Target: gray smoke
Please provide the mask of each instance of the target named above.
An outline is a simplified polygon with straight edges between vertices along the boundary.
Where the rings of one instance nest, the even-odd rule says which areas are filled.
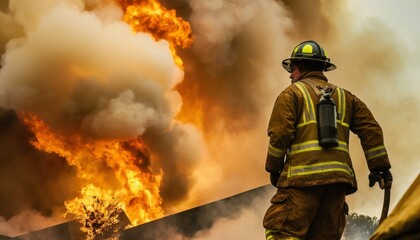
[[[312,39],[318,41],[326,50],[333,63],[339,67],[334,72],[325,73],[331,82],[349,90],[355,94],[367,104],[384,130],[386,146],[393,166],[392,170],[395,176],[392,204],[395,204],[407,188],[407,184],[418,174],[419,164],[416,158],[419,127],[414,119],[418,119],[419,97],[412,89],[419,84],[406,73],[411,67],[408,57],[416,54],[384,23],[377,19],[372,19],[356,24],[354,20],[357,16],[347,10],[347,2],[314,1],[238,1],[189,1],[192,12],[189,17],[195,34],[195,43],[190,52],[186,53],[186,78],[180,89],[181,95],[191,96],[197,107],[204,105],[205,113],[203,119],[206,136],[211,140],[206,142],[212,151],[212,160],[218,164],[212,174],[217,173],[218,181],[223,187],[215,192],[216,196],[248,188],[268,181],[268,176],[263,170],[255,172],[256,168],[263,169],[267,140],[265,135],[267,123],[275,98],[290,82],[288,75],[280,66],[280,62],[289,56],[294,46],[305,40]],[[351,152],[359,184],[359,192],[348,198],[352,211],[369,215],[379,215],[382,202],[382,191],[376,188],[370,189],[367,182],[368,169],[357,136],[352,136]],[[410,166],[410,171],[402,166]]]
[[[182,81],[184,73],[175,65],[167,41],[154,41],[151,36],[143,33],[134,34],[128,25],[122,21],[122,10],[112,1],[95,2],[89,1],[40,1],[34,6],[31,1],[11,1],[2,15],[0,25],[10,27],[10,31],[2,31],[0,39],[6,40],[5,50],[2,55],[0,75],[0,106],[3,112],[10,108],[14,118],[11,123],[26,131],[15,115],[18,111],[33,112],[57,133],[66,134],[77,132],[91,139],[116,139],[122,141],[144,135],[144,140],[153,156],[152,169],[163,169],[164,177],[161,191],[167,205],[174,205],[186,197],[194,180],[190,173],[201,158],[204,150],[202,137],[194,126],[176,121],[175,117],[180,110],[182,99],[179,93],[174,87]],[[10,175],[24,173],[25,177],[13,182],[14,188],[3,184],[0,191],[4,198],[14,203],[0,210],[0,215],[8,219],[22,210],[26,205],[47,215],[53,214],[51,209],[62,205],[64,201],[75,196],[74,189],[78,189],[81,185],[70,183],[74,176],[67,181],[57,181],[57,179],[67,179],[64,170],[51,168],[51,159],[58,158],[53,165],[64,169],[69,168],[64,160],[53,154],[42,153],[29,146],[29,136],[18,140],[22,142],[15,146],[16,150],[11,152],[5,144],[0,147],[11,158],[20,158],[20,163],[6,158],[1,158],[3,169],[11,174],[2,176],[12,179]],[[54,184],[50,187],[41,182],[33,181],[29,191],[24,183],[25,178],[32,179],[43,179]],[[104,171],[104,176],[97,176],[98,180],[109,174],[105,166],[101,166]],[[33,171],[34,165],[50,170]],[[3,132],[0,137],[5,141],[10,136]],[[49,192],[54,192],[54,197],[50,196]],[[30,154],[40,155],[35,158]]]

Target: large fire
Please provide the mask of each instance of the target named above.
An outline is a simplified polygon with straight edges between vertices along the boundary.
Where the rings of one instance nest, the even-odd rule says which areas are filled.
[[[122,208],[129,218],[133,225],[149,221],[163,216],[162,201],[159,191],[159,187],[162,179],[162,175],[161,171],[157,173],[151,171],[150,166],[149,157],[145,146],[140,139],[131,139],[126,141],[110,140],[83,140],[80,135],[64,136],[52,132],[35,114],[21,113],[20,115],[24,122],[34,134],[36,138],[31,142],[36,148],[48,152],[55,153],[65,158],[70,165],[76,167],[80,178],[86,183],[82,192],[83,196],[66,203],[67,212],[76,214],[77,218],[82,218],[79,214],[83,214],[82,205],[73,203],[82,202],[91,207],[90,203],[93,196],[102,200],[101,196],[109,196],[117,200]],[[111,186],[112,181],[106,182],[100,182],[100,176],[97,167],[104,165],[112,170],[117,186]],[[93,183],[100,184],[103,188],[95,187],[88,187]],[[109,189],[105,188],[109,183]]]
[[[176,16],[176,10],[168,10],[156,0],[118,0],[119,4],[124,8],[124,21],[130,25],[135,32],[141,32],[150,33],[156,40],[164,39],[168,41],[170,45],[170,48],[176,64],[181,68],[183,67],[183,62],[176,52],[176,47],[187,48],[192,44],[193,39],[190,24],[181,18]]]
[[[66,214],[73,214],[84,226],[83,231],[93,239],[94,235],[118,221],[118,215],[122,210],[126,214],[132,225],[135,225],[163,217],[162,198],[160,194],[160,188],[163,176],[162,169],[152,168],[150,154],[140,137],[133,139],[121,140],[84,138],[82,134],[76,131],[71,134],[63,135],[53,131],[34,113],[20,112],[19,116],[34,135],[34,138],[31,143],[34,147],[45,152],[54,153],[66,159],[67,163],[77,169],[78,176],[82,182],[81,196],[65,202]],[[151,34],[157,40],[167,40],[175,62],[182,70],[182,59],[176,54],[175,47],[188,48],[192,42],[192,37],[190,25],[176,15],[175,10],[168,10],[155,0],[144,0],[140,1],[126,0],[117,0],[124,12],[124,20],[136,32],[143,32]]]

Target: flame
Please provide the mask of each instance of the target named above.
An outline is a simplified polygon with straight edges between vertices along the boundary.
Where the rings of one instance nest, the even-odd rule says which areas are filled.
[[[75,218],[82,224],[81,231],[86,234],[86,240],[93,240],[102,235],[112,235],[106,238],[109,240],[119,239],[115,236],[119,229],[117,226],[120,220],[119,218],[123,210],[117,199],[113,194],[112,191],[104,191],[100,189],[92,184],[88,184],[81,191],[83,198],[78,198],[65,202],[65,205],[68,211],[63,215],[71,214],[75,215]],[[83,208],[79,207],[83,205]]]
[[[108,229],[118,221],[117,217],[121,210],[125,212],[132,225],[136,225],[163,217],[162,200],[159,189],[164,174],[161,169],[152,169],[149,154],[147,148],[140,138],[124,140],[100,139],[87,139],[76,132],[70,134],[62,135],[52,131],[39,117],[32,113],[19,112],[19,116],[30,131],[35,135],[31,143],[34,147],[42,151],[57,154],[66,159],[67,163],[77,169],[78,176],[83,182],[81,196],[65,202],[66,211],[65,215],[72,214],[85,227],[81,230],[86,232],[88,237],[94,239],[96,235]],[[187,48],[192,44],[193,39],[190,24],[177,16],[175,10],[168,10],[156,0],[116,0],[124,10],[124,21],[130,25],[134,32],[142,32],[150,34],[157,40],[167,40],[175,63],[183,70],[183,63],[176,51],[176,47]]]
[[[85,188],[94,183],[109,187],[109,189],[101,188],[94,188],[97,193],[93,193],[92,187],[89,187],[90,191],[86,190],[82,191],[83,197],[72,200],[76,203],[84,203],[82,204],[66,204],[67,212],[72,213],[80,213],[85,206],[90,206],[89,202],[92,194],[97,197],[104,196],[111,196],[117,200],[133,225],[135,225],[162,217],[164,213],[162,207],[162,200],[159,190],[163,174],[161,170],[158,173],[152,172],[150,164],[150,157],[144,144],[140,139],[131,139],[126,141],[112,140],[83,140],[81,136],[77,134],[65,137],[51,131],[45,123],[33,113],[26,113],[20,112],[19,116],[34,135],[35,138],[30,143],[38,149],[46,152],[55,153],[65,158],[69,165],[76,167],[79,177],[84,180]],[[110,170],[111,174],[104,175],[104,165],[106,170]],[[117,183],[116,186],[112,187],[114,179]]]
[[[124,21],[130,25],[134,32],[142,32],[151,34],[156,40],[164,39],[169,42],[170,47],[175,63],[183,70],[183,61],[177,54],[176,47],[180,47],[184,49],[188,48],[192,44],[193,38],[190,24],[181,18],[176,16],[176,10],[168,10],[156,0],[141,0],[137,1],[133,0],[118,0],[118,3],[123,7],[124,13]]]

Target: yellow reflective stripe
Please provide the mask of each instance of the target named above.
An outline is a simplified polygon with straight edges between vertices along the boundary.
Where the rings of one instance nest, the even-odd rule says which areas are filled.
[[[303,123],[306,123],[307,122],[306,118],[306,114],[307,114],[309,110],[308,109],[308,105],[306,96],[303,89],[302,90],[303,86],[299,83],[296,83],[296,85],[300,90],[302,93],[304,97],[305,105],[306,110],[302,116],[303,120]]]
[[[337,86],[338,98],[338,110],[337,108],[338,116],[338,120],[342,122],[344,120],[345,114],[345,95],[342,89],[338,87]]]
[[[281,237],[275,236],[281,231],[275,230],[271,230],[267,229],[265,232],[266,238],[266,240],[301,240],[300,238],[292,237]]]
[[[266,238],[266,240],[270,240],[275,239],[275,236],[272,234],[275,234],[279,232],[280,231],[267,229],[265,232]]]
[[[307,151],[320,150],[323,148],[319,146],[319,141],[317,140],[312,140],[303,143],[295,144],[291,145],[289,154],[291,155],[302,152]]]
[[[387,155],[387,152],[384,145],[380,146],[370,149],[365,152],[365,155],[367,160],[371,160],[372,159],[380,156]]]
[[[291,145],[289,154],[292,155],[303,152],[312,151],[317,151],[325,149],[320,146],[319,145],[319,141],[317,140],[310,140],[312,141],[302,142],[304,143],[295,144]],[[339,140],[339,145],[338,147],[330,148],[333,149],[340,150],[348,152],[348,146],[346,142],[340,141]]]
[[[317,123],[314,104],[307,89],[303,83],[297,82],[296,85],[300,90],[304,96],[305,106],[306,111],[302,114],[303,121],[297,125],[297,128],[299,128],[306,125],[314,123]],[[344,121],[346,110],[346,99],[344,90],[338,87],[337,86],[338,92],[338,107],[337,112],[338,112],[337,116],[338,118],[337,123],[341,124],[342,126],[349,127],[349,124],[345,122]]]
[[[304,122],[297,125],[297,128],[304,126],[309,124],[314,123],[316,124],[317,123],[316,120],[312,120],[310,121]]]
[[[342,124],[340,125],[344,126],[348,128],[349,126],[349,124],[345,122],[337,121],[337,123]]]
[[[345,122],[344,121],[346,110],[346,100],[344,90],[338,87],[337,86],[338,98],[338,102],[339,102],[337,111],[338,113],[338,119],[337,123],[340,123],[342,126],[349,127],[349,124]]]
[[[286,151],[286,149],[280,149],[275,147],[270,144],[269,143],[268,152],[269,154],[275,157],[280,157],[284,156],[284,155]]]
[[[292,166],[290,168],[289,175],[288,177],[300,176],[307,175],[318,174],[322,173],[338,171],[347,173],[351,176],[353,176],[353,172],[350,167],[346,164],[341,162],[335,161],[332,161],[328,162],[318,163],[310,165]]]
[[[289,174],[285,171],[282,171],[280,176],[283,177],[285,177]]]
[[[303,122],[297,125],[298,128],[304,125],[306,125],[310,123],[316,123],[315,110],[313,102],[307,89],[303,83],[297,82],[296,85],[302,93],[304,97],[305,104],[305,108],[306,110],[303,115]]]
[[[308,91],[306,87],[303,83],[299,83],[299,81],[297,84],[299,88],[302,92],[304,96],[306,108],[308,112],[309,116],[309,119],[307,120],[316,120],[315,115],[315,110],[313,102]]]
[[[298,45],[293,51],[293,54],[296,54],[297,50],[298,52],[299,47]]]

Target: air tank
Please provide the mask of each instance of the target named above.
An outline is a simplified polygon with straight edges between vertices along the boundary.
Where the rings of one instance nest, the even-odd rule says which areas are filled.
[[[337,122],[336,117],[337,119],[336,105],[331,97],[332,89],[327,89],[323,94],[320,99],[319,103],[317,104],[318,116],[317,122],[318,124],[318,133],[319,143],[321,147],[328,148],[336,147],[339,145],[338,140],[337,126]]]

